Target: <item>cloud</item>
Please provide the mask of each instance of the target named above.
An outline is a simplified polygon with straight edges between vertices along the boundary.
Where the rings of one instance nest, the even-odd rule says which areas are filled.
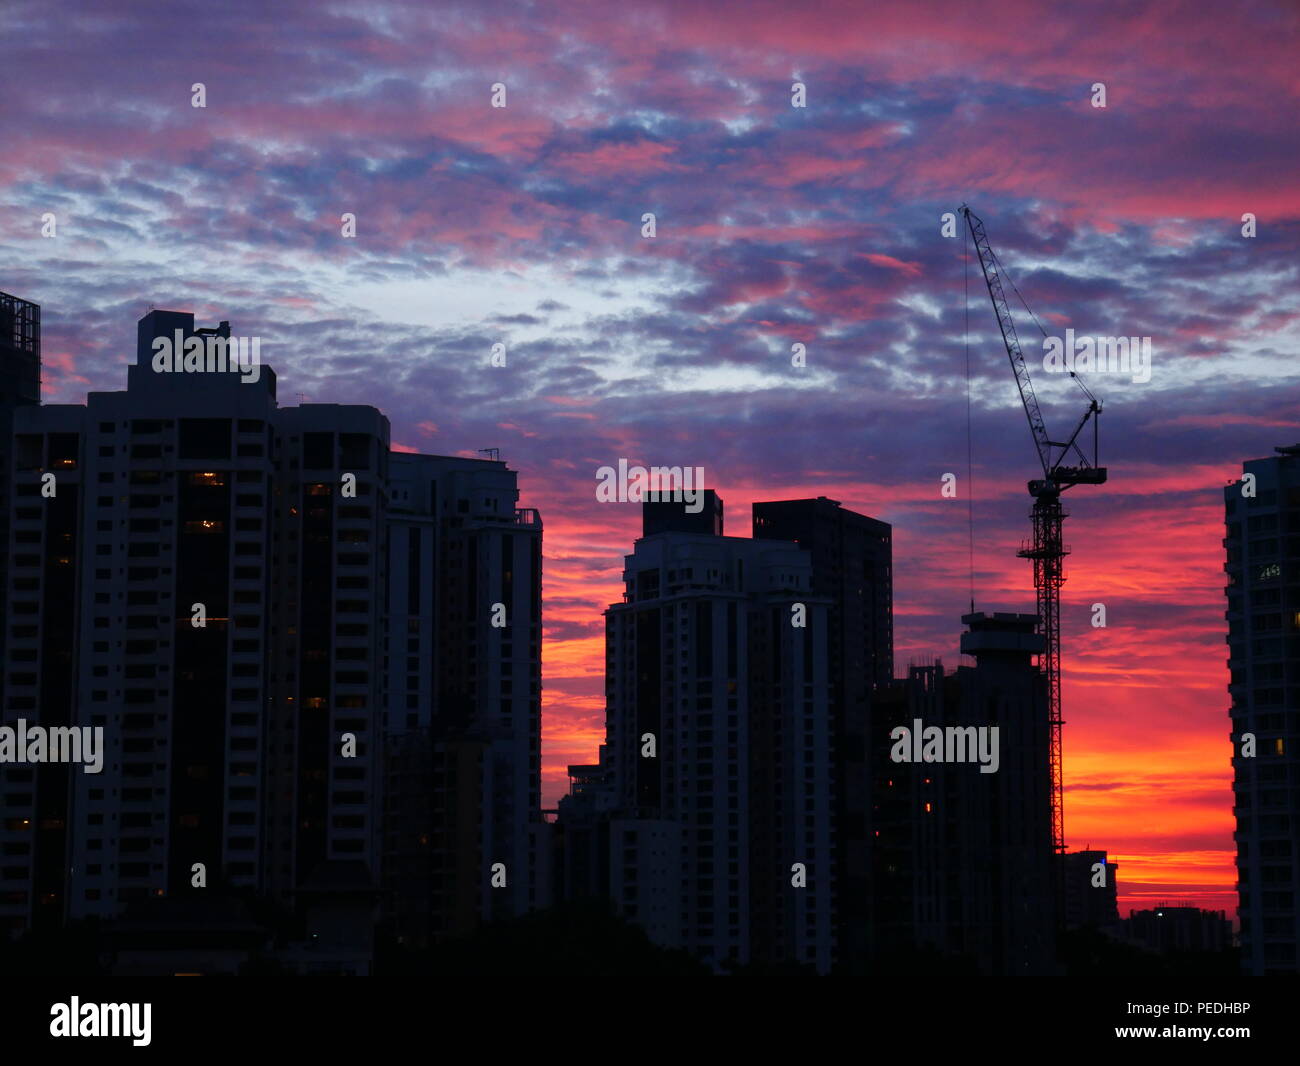
[[[970,599],[967,502],[974,520],[977,605],[1029,610],[1034,599],[1022,542],[1036,457],[978,267],[940,220],[968,199],[1045,329],[1153,338],[1151,382],[1096,376],[1107,486],[1070,492],[1069,577],[1064,593],[1067,830],[1125,850],[1129,871],[1166,857],[1214,895],[1230,877],[1220,491],[1248,459],[1295,440],[1300,341],[1296,9],[1276,2],[1237,4],[1230,17],[1173,3],[1097,10],[1063,3],[861,5],[838,0],[792,14],[787,3],[636,4],[636,18],[608,5],[443,4],[377,3],[359,11],[239,0],[211,9],[148,2],[83,18],[68,4],[11,4],[0,184],[1,287],[43,305],[46,402],[82,402],[86,391],[123,388],[137,320],[152,302],[262,336],[284,400],[375,404],[391,419],[396,446],[471,454],[492,446],[520,473],[521,505],[541,507],[546,529],[546,795],[564,788],[563,761],[591,761],[602,734],[603,607],[621,596],[621,562],[640,530],[635,510],[596,503],[593,471],[620,458],[702,466],[727,501],[727,531],[745,535],[751,501],[825,494],[894,524],[897,662],[939,653],[955,665],[959,620]],[[1080,414],[1078,390],[1041,372],[1041,334],[1015,301],[1021,337],[1050,429],[1066,433]],[[1146,788],[1152,816],[1136,827],[1122,805]],[[809,107],[790,107],[793,80],[807,84]],[[39,236],[45,211],[59,217],[58,239]],[[508,107],[490,107],[490,85],[507,83]],[[1107,108],[1089,106],[1094,81],[1108,85]],[[192,82],[207,85],[208,107],[190,107]],[[944,473],[958,475],[958,498],[938,494]],[[1257,214],[1258,237],[1241,237],[1242,213]],[[1096,601],[1109,609],[1105,631],[1088,622]],[[644,212],[657,214],[657,237],[639,236]],[[357,237],[341,237],[342,213],[357,215]],[[496,342],[509,350],[506,368],[487,363]],[[1170,781],[1150,775],[1154,758],[1169,759]],[[795,340],[807,347],[807,367],[790,365]]]

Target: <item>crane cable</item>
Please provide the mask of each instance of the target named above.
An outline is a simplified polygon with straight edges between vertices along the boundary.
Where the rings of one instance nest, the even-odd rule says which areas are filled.
[[[973,510],[974,480],[973,475],[971,401],[971,373],[969,335],[970,331],[969,278],[970,226],[969,222],[965,228],[964,253],[965,350],[966,394],[966,433],[968,477],[967,488],[968,520],[968,552],[970,595],[970,613],[975,613],[974,531]]]
[[[1002,277],[1009,283],[1019,299],[1022,305],[1042,334],[1044,338],[1049,338],[1048,334],[1035,313],[1031,309],[1020,292],[1013,279],[1007,271],[996,252],[990,247],[990,252]],[[1093,395],[1076,372],[1070,369],[1069,374],[1090,401],[1095,399]]]

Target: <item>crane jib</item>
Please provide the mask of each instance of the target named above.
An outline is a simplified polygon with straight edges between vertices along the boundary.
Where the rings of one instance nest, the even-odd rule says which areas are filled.
[[[1101,405],[1077,376],[1071,375],[1087,397],[1089,404],[1068,439],[1059,442],[1048,435],[1005,293],[1002,268],[990,244],[983,222],[964,203],[961,208],[980,261],[985,281],[1030,428],[1044,476],[1027,484],[1034,501],[1031,512],[1032,540],[1023,545],[1018,554],[1032,562],[1040,628],[1045,647],[1038,661],[1046,682],[1051,790],[1051,842],[1056,854],[1064,856],[1061,677],[1060,672],[1060,589],[1065,579],[1063,560],[1068,551],[1063,545],[1062,530],[1065,515],[1059,495],[1073,485],[1105,483],[1108,471],[1098,464],[1098,428]],[[1090,461],[1078,442],[1089,421],[1093,427],[1093,453]],[[1058,912],[1063,915],[1063,881],[1058,861],[1054,874]]]

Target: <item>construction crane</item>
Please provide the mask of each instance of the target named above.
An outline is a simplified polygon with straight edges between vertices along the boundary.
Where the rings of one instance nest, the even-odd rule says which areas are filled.
[[[1053,847],[1058,856],[1064,853],[1062,753],[1062,713],[1060,683],[1060,590],[1064,580],[1063,557],[1069,553],[1062,540],[1062,522],[1068,514],[1061,506],[1061,493],[1075,485],[1100,485],[1107,480],[1107,470],[1097,464],[1098,428],[1101,405],[1072,369],[1069,374],[1087,398],[1087,407],[1068,439],[1056,441],[1047,432],[1003,288],[1005,276],[1040,330],[1046,334],[992,250],[983,222],[964,203],[961,208],[979,259],[1044,475],[1027,483],[1033,502],[1031,511],[1032,539],[1023,543],[1018,555],[1031,560],[1044,650],[1039,661],[1047,682],[1049,706]],[[1091,420],[1092,426],[1092,459],[1088,458],[1078,440]]]

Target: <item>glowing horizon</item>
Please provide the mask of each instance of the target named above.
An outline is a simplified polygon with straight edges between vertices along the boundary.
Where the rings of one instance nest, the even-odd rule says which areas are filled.
[[[544,805],[564,790],[566,764],[591,762],[603,733],[603,609],[621,596],[620,566],[640,529],[636,506],[596,503],[596,470],[618,462],[701,466],[727,503],[727,533],[748,536],[750,502],[825,495],[894,526],[896,666],[923,655],[953,662],[969,596],[967,497],[974,503],[976,603],[982,609],[1033,610],[1030,566],[1020,559],[1036,457],[976,262],[968,274],[961,231],[945,237],[943,217],[969,201],[1045,331],[1152,339],[1151,380],[1095,374],[1107,485],[1070,492],[1063,625],[1065,824],[1069,846],[1106,849],[1119,864],[1121,909],[1176,898],[1235,913],[1221,491],[1248,460],[1300,439],[1295,404],[1300,378],[1300,148],[1294,133],[1300,12],[1271,0],[1249,0],[1229,18],[1183,5],[1106,8],[1013,0],[986,8],[939,0],[871,8],[836,0],[797,13],[779,2],[638,3],[635,14],[582,0],[548,9],[491,1],[437,6],[386,0],[357,13],[291,0],[274,7],[243,0],[206,11],[147,1],[122,14],[20,0],[13,5],[0,178],[0,288],[42,305],[44,402],[80,402],[89,390],[122,388],[137,321],[151,301],[257,337],[286,397],[377,406],[390,418],[394,449],[469,455],[497,446],[544,522]],[[1067,379],[1043,371],[1036,332],[1026,319],[1022,338],[1049,425],[1067,432],[1079,412]],[[1107,628],[1089,625],[1092,603],[1107,604]],[[958,498],[939,495],[944,473],[957,474]],[[493,85],[507,86],[508,106],[492,107]],[[974,480],[967,479],[967,396]]]

